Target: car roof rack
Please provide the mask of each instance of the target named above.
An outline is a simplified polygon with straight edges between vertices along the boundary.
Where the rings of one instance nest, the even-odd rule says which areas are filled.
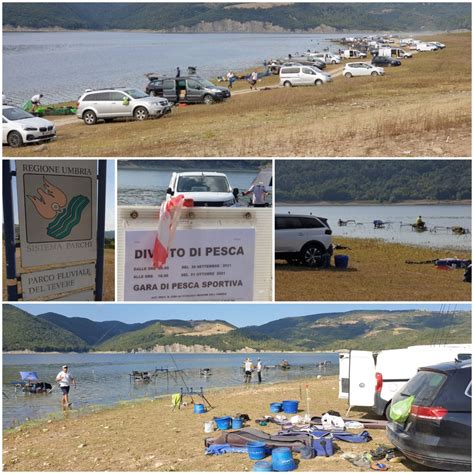
[[[85,92],[90,92],[106,90],[110,90],[125,89],[130,88],[126,86],[116,86],[114,87],[107,87],[95,88],[91,88],[85,89]]]

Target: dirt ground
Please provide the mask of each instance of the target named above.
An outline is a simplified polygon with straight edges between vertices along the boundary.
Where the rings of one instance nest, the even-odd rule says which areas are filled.
[[[115,249],[105,249],[104,256],[104,283],[103,288],[104,290],[103,301],[115,301]],[[4,263],[2,271],[3,291],[3,301],[7,301],[6,275],[5,254],[3,250],[3,261]],[[20,250],[17,249],[16,257],[17,273],[21,267],[20,258]],[[41,270],[48,267],[41,267]]]
[[[414,54],[414,58],[402,60],[402,67],[385,68],[385,77],[366,77],[347,79],[341,75],[342,65],[330,65],[326,70],[335,77],[332,83],[318,87],[275,88],[279,78],[271,76],[258,83],[259,91],[244,93],[248,86],[243,80],[236,84],[233,97],[224,103],[175,108],[172,113],[163,119],[140,122],[125,121],[87,126],[74,117],[67,117],[64,125],[58,128],[58,139],[52,143],[15,149],[4,147],[4,156],[179,156],[300,156],[411,157],[416,156],[439,157],[471,157],[471,33],[440,35],[435,38],[446,44],[446,48],[437,52]]]
[[[291,265],[281,260],[275,262],[276,300],[281,301],[471,301],[471,284],[463,282],[463,270],[439,270],[432,264],[406,264],[405,261],[422,261],[448,257],[471,258],[467,251],[436,250],[432,249],[384,242],[376,239],[361,239],[334,237],[335,243],[351,248],[334,253],[349,255],[349,266],[348,270],[324,269],[312,269],[299,265]]]
[[[195,415],[191,404],[179,410],[172,410],[169,397],[132,403],[80,416],[73,410],[43,422],[20,427],[3,433],[3,465],[5,471],[217,471],[250,471],[253,465],[246,454],[227,454],[219,456],[205,456],[204,451],[204,439],[215,434],[204,434],[203,423],[219,416],[247,413],[251,419],[247,426],[258,427],[253,420],[269,413],[269,403],[286,399],[300,399],[301,390],[305,399],[305,385],[309,387],[311,415],[320,414],[330,409],[337,410],[343,413],[347,408],[344,401],[338,399],[338,382],[336,376],[320,379],[315,378],[294,382],[223,389],[208,391],[207,396],[214,408],[204,415]],[[373,441],[362,444],[337,443],[338,451],[331,457],[320,457],[310,460],[298,460],[298,471],[363,471],[340,457],[342,453],[352,452],[361,453],[375,448],[380,444],[389,444],[385,436],[385,430],[370,430]],[[390,464],[390,471],[424,470],[419,466],[403,458],[402,463]],[[271,424],[260,429],[276,434],[279,426]],[[363,412],[351,412],[354,417],[366,416]],[[300,402],[300,408],[305,409],[305,402]]]

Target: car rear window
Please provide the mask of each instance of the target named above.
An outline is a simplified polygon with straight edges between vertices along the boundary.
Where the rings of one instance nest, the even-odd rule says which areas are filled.
[[[435,399],[447,378],[446,375],[438,372],[426,371],[419,371],[405,386],[393,399],[392,403],[393,403],[400,399],[413,395],[415,398],[414,405],[430,406]]]

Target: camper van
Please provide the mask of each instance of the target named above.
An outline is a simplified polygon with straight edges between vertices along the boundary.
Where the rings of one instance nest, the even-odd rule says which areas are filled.
[[[339,353],[339,398],[348,400],[349,410],[353,407],[369,407],[379,415],[385,415],[392,398],[406,382],[416,374],[419,367],[427,366],[450,361],[471,359],[472,346],[467,344],[452,344],[454,345],[412,346],[402,349],[384,350],[377,352],[353,350]]]

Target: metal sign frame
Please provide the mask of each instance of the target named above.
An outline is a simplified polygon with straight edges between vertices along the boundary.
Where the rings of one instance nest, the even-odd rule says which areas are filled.
[[[18,289],[18,284],[21,278],[17,273],[16,260],[15,232],[12,182],[16,175],[16,171],[11,170],[11,160],[2,160],[2,190],[3,206],[4,228],[5,252],[6,275],[7,295],[8,301],[18,301],[22,296]],[[98,160],[98,167],[97,180],[98,184],[97,195],[97,226],[96,241],[97,245],[96,254],[95,301],[102,301],[103,295],[104,261],[105,229],[106,203],[106,194],[107,160]],[[64,263],[62,266],[70,265],[70,263]]]

